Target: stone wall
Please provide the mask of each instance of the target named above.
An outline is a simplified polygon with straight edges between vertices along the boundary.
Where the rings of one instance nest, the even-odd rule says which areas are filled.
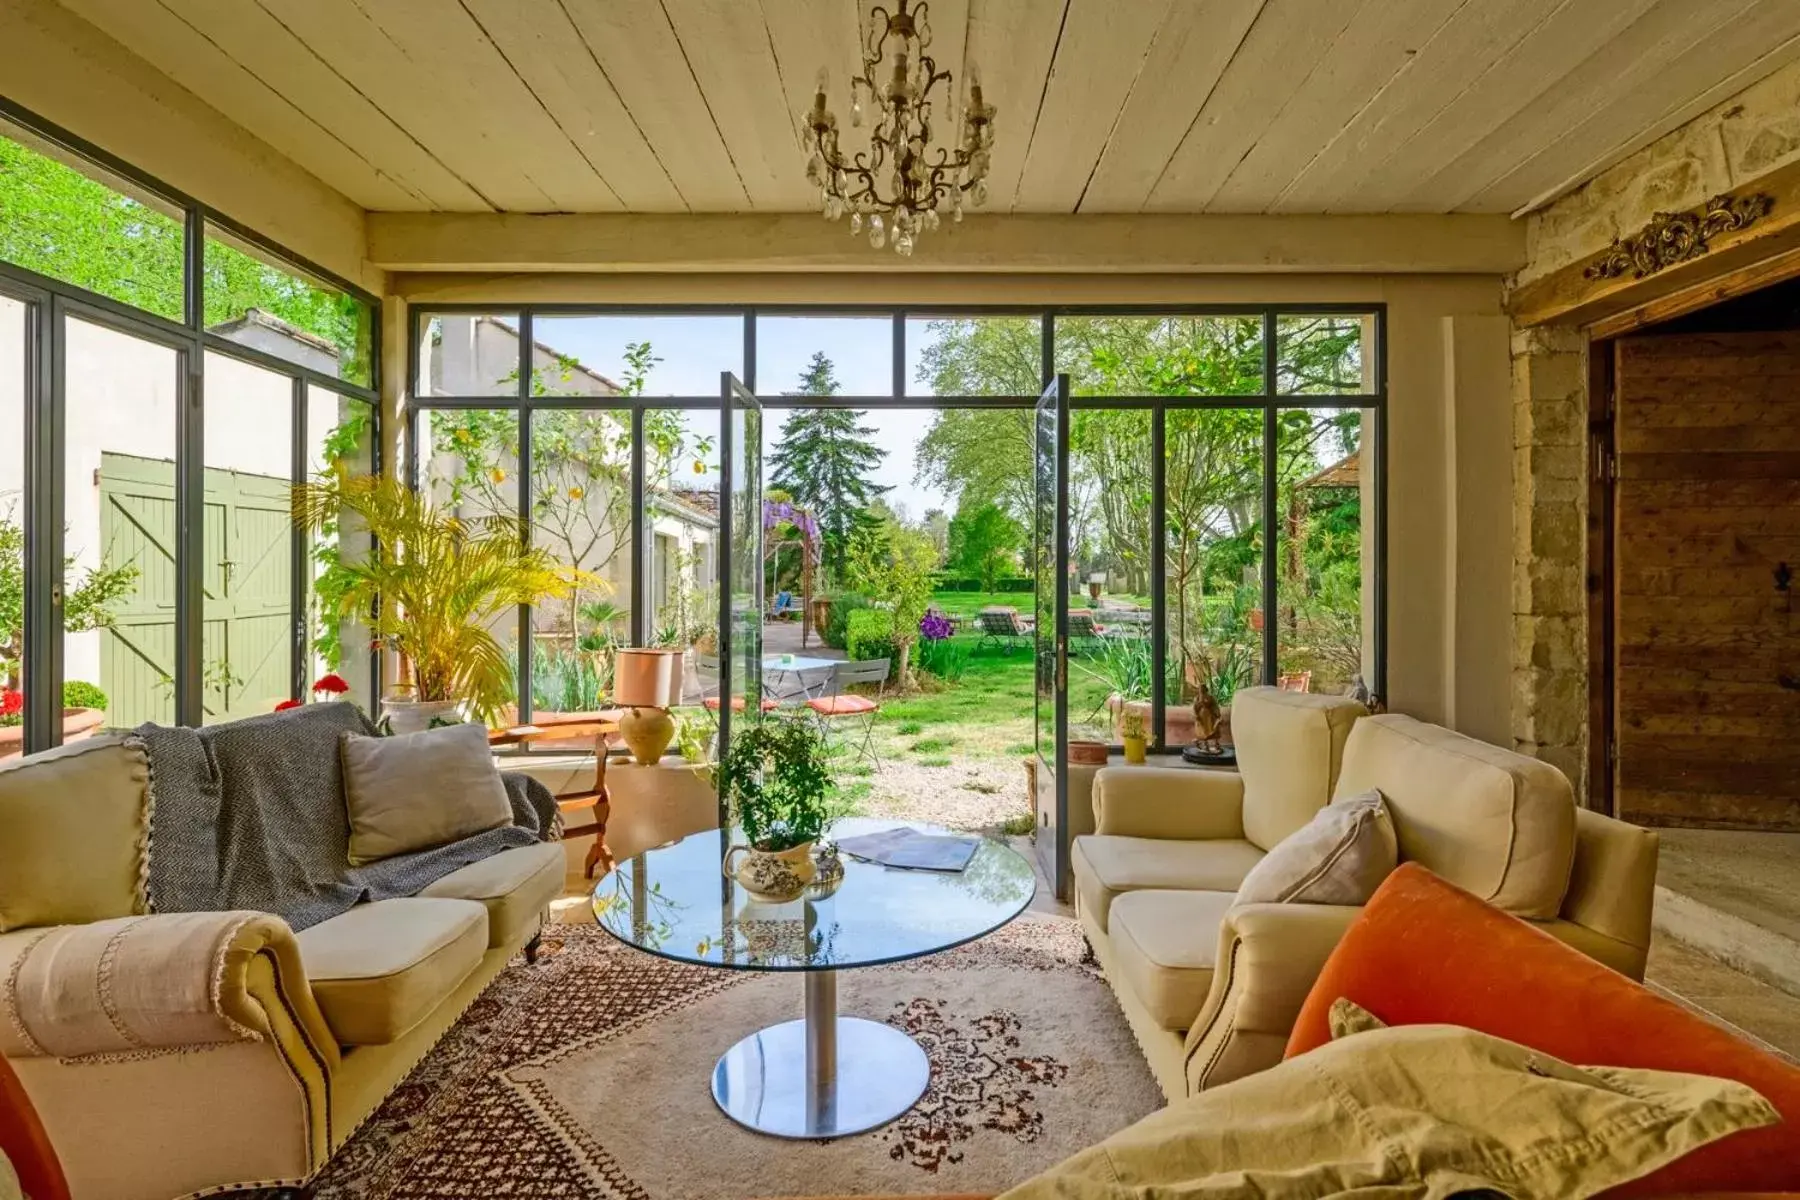
[[[1588,455],[1587,334],[1574,326],[1547,325],[1513,331],[1511,350],[1514,466],[1511,725],[1514,747],[1559,766],[1586,797],[1590,730],[1587,571]],[[1605,249],[1614,238],[1639,231],[1657,211],[1687,210],[1722,192],[1742,189],[1775,169],[1800,161],[1800,61],[1788,65],[1648,144],[1527,218],[1528,262],[1511,283],[1529,283]]]
[[[1511,674],[1511,723],[1515,748],[1556,765],[1574,782],[1578,796],[1586,796],[1589,691],[1586,578],[1587,465],[1587,338],[1578,330],[1550,327],[1515,331],[1512,340],[1513,460],[1513,628]]]
[[[1526,283],[1606,248],[1613,238],[1637,231],[1658,211],[1676,211],[1696,207],[1710,197],[1740,187],[1762,175],[1800,159],[1800,62],[1795,62],[1761,80],[1634,153],[1527,219],[1528,261],[1516,280]]]

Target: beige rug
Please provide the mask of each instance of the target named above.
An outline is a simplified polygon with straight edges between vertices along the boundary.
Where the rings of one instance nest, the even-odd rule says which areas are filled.
[[[933,1068],[931,1086],[913,1112],[882,1130],[830,1142],[789,1142],[744,1131],[717,1111],[708,1088],[713,1061],[736,1040],[765,1025],[801,1015],[801,979],[674,964],[621,946],[594,926],[557,927],[550,954],[535,968],[509,968],[335,1160],[318,1185],[320,1200],[403,1200],[428,1196],[672,1200],[839,1193],[999,1192],[1152,1111],[1161,1098],[1107,987],[1088,964],[1075,922],[1032,913],[979,943],[909,964],[845,972],[839,982],[839,1010],[903,1027],[925,1047]]]

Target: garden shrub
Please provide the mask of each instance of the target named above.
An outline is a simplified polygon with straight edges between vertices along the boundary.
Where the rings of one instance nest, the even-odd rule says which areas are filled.
[[[1020,576],[997,579],[995,591],[1002,593],[1021,593],[1034,592],[1036,585],[1036,578],[1029,576]]]
[[[63,684],[63,704],[65,708],[87,708],[105,711],[109,706],[109,697],[101,688],[90,682],[79,680],[69,680]]]
[[[892,617],[887,611],[864,607],[849,616],[845,648],[848,658],[854,662],[883,658],[890,658],[890,678],[898,663],[898,649],[892,633]]]
[[[857,593],[851,592],[838,596],[832,600],[826,625],[820,633],[827,647],[846,651],[848,647],[848,624],[853,613],[870,609],[869,598]]]

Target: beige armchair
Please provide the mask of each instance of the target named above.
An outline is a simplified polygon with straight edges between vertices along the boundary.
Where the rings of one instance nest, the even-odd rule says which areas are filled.
[[[1096,834],[1076,840],[1073,856],[1077,914],[1164,1092],[1172,1100],[1271,1066],[1279,1060],[1302,1002],[1358,908],[1299,904],[1232,905],[1236,889],[1251,866],[1333,797],[1380,790],[1393,817],[1402,861],[1414,861],[1632,977],[1641,978],[1648,943],[1657,846],[1655,834],[1577,808],[1567,779],[1544,763],[1402,716],[1369,717],[1355,702],[1258,688],[1239,693],[1232,708],[1241,776],[1176,768],[1100,773],[1095,786]]]

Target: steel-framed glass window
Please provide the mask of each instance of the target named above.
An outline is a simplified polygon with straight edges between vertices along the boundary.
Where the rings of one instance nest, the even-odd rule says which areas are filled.
[[[356,546],[355,537],[314,539],[291,531],[280,495],[288,485],[338,461],[355,470],[379,471],[378,300],[103,151],[0,100],[0,146],[21,169],[0,201],[0,299],[12,319],[0,335],[24,338],[0,350],[0,420],[24,429],[0,431],[0,441],[21,447],[10,505],[18,536],[0,527],[0,550],[23,558],[23,650],[2,682],[23,681],[24,749],[37,752],[62,742],[65,682],[111,683],[124,690],[108,725],[153,718],[193,725],[303,697],[322,671],[340,665],[358,698],[372,703],[379,690],[377,658],[347,624],[334,637],[315,613],[322,556]],[[240,300],[260,294],[337,318],[348,350]],[[257,641],[254,679],[220,653],[234,620]],[[93,243],[72,258],[66,234],[72,228]],[[238,618],[234,585],[252,592]],[[253,416],[234,407],[254,392]],[[219,279],[209,305],[208,270]]]
[[[1119,625],[1147,624],[1151,685],[1146,707],[1155,740],[1173,750],[1204,659],[1250,683],[1385,691],[1385,308],[1378,304],[1035,307],[515,305],[420,305],[411,314],[408,408],[409,477],[420,482],[434,455],[420,447],[432,414],[462,410],[516,414],[523,429],[546,408],[586,407],[626,413],[640,432],[647,413],[714,413],[719,396],[705,389],[627,388],[601,396],[550,396],[513,359],[502,369],[461,370],[480,357],[478,324],[486,321],[509,345],[556,358],[565,348],[543,333],[588,321],[619,331],[705,324],[715,339],[696,354],[695,379],[733,369],[769,410],[831,406],[878,410],[933,408],[1015,410],[1028,427],[1032,407],[1058,371],[1073,366],[1072,426],[1116,427],[1138,456],[1131,468],[1146,492],[1134,522],[1138,561],[1118,564],[1145,601],[1142,611],[1117,610]],[[793,379],[767,379],[769,354],[758,352],[758,329],[809,318],[862,337],[871,321],[888,324],[888,371],[867,367],[858,376],[884,383],[830,396],[788,394]],[[956,394],[934,395],[917,388],[923,338],[933,320],[979,322],[1009,346],[1006,380],[970,378]],[[1078,353],[1109,325],[1115,330],[1140,327],[1158,371],[1081,371]],[[1182,505],[1184,477],[1197,474],[1187,455],[1224,440],[1239,457],[1221,501],[1197,485]],[[639,457],[632,468],[632,563],[645,565],[646,511],[657,486]],[[533,447],[529,434],[517,438],[518,511],[528,511]],[[1208,621],[1253,624],[1247,645],[1207,643]],[[1224,614],[1217,589],[1196,588],[1197,572],[1243,577]],[[1181,338],[1203,335],[1218,351],[1205,362],[1180,362]],[[520,679],[532,679],[531,614],[520,613]],[[633,603],[626,633],[633,645],[648,635],[645,603]],[[1081,578],[1065,581],[1072,596],[1088,586],[1097,558],[1075,550]],[[724,342],[731,326],[738,326],[736,353]],[[1356,604],[1355,622],[1344,620],[1346,597]],[[521,696],[520,719],[529,719],[530,696]],[[1206,618],[1193,627],[1196,595]]]

